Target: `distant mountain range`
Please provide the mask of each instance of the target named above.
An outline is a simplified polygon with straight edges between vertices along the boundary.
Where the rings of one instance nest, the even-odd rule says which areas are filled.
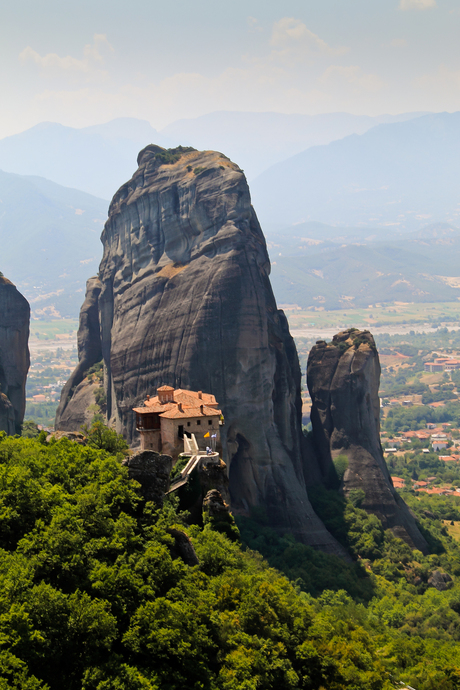
[[[267,239],[272,266],[271,280],[278,304],[296,304],[303,308],[312,307],[331,309],[366,307],[371,304],[396,301],[415,302],[456,301],[460,298],[460,229],[449,224],[433,224],[413,233],[405,234],[394,232],[384,241],[377,229],[336,228],[316,223],[304,223],[300,231],[295,227],[269,234]]]
[[[0,171],[0,271],[13,282],[31,303],[33,316],[51,317],[56,316],[77,317],[84,295],[86,279],[97,272],[102,253],[100,235],[107,216],[107,202],[78,190],[63,187],[40,177],[21,176]]]
[[[313,147],[265,171],[251,185],[252,199],[264,228],[267,223],[288,225],[313,220],[332,225],[347,225],[380,227],[383,238],[392,227],[407,231],[416,229],[431,221],[456,222],[460,217],[460,112],[426,115],[403,122],[378,125],[360,136],[352,135],[324,146]]]
[[[37,175],[62,185],[81,190],[109,201],[118,189],[135,172],[137,154],[146,144],[154,142],[167,148],[175,144],[163,137],[146,121],[129,118],[115,120],[106,124],[78,129],[68,127],[55,123],[42,123],[24,132],[0,140],[0,169],[5,171],[23,175]]]
[[[356,116],[345,113],[336,113],[314,116],[271,113],[217,112],[197,118],[178,121],[158,132],[146,121],[133,118],[120,118],[105,124],[77,129],[50,122],[42,123],[26,131],[0,140],[0,169],[17,174],[42,176],[61,185],[68,186],[110,200],[118,189],[135,172],[137,153],[148,144],[154,143],[167,148],[182,144],[205,150],[214,149],[224,153],[245,170],[249,180],[267,168],[313,145],[325,144],[353,133],[363,133],[381,122],[392,122],[414,118],[418,113],[408,113],[396,116],[384,115],[378,117]]]
[[[328,144],[313,147],[270,168],[251,184],[253,202],[266,235],[272,264],[272,282],[278,302],[308,307],[340,308],[395,301],[456,301],[460,296],[460,126],[460,113],[431,115],[404,115],[405,121],[380,124],[360,135],[354,134]],[[31,301],[34,316],[76,316],[82,301],[86,279],[96,273],[102,252],[99,236],[107,215],[107,200],[136,168],[137,152],[151,140],[168,147],[181,143],[220,149],[244,166],[238,152],[261,165],[288,149],[317,138],[337,136],[348,128],[370,128],[372,119],[339,114],[314,118],[274,114],[218,113],[176,123],[157,133],[146,121],[125,119],[78,130],[47,123],[0,141],[0,164],[36,172],[61,181],[61,185],[40,177],[0,171],[0,236],[2,244],[0,268]],[[103,199],[80,191],[78,187],[96,189]]]
[[[242,168],[250,182],[267,168],[312,146],[324,145],[352,134],[362,134],[378,124],[410,120],[425,113],[405,113],[397,115],[382,115],[375,117],[353,115],[348,113],[330,113],[315,115],[288,114],[269,112],[258,113],[221,111],[208,114],[192,119],[186,119],[175,122],[162,129],[160,134],[179,143],[190,145],[198,149],[213,149],[224,153]]]

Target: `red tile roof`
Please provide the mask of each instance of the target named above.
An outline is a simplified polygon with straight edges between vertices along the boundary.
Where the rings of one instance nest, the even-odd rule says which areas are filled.
[[[222,414],[214,395],[205,393],[173,388],[168,386],[162,386],[157,390],[161,392],[173,392],[173,401],[161,403],[158,396],[147,399],[144,403],[144,407],[133,408],[135,412],[142,415],[155,413],[164,418],[194,418],[214,416],[219,416]]]
[[[178,418],[182,418],[216,416],[220,416],[221,412],[219,409],[202,406],[193,408],[190,407],[184,408],[183,407],[181,411],[178,406],[174,406],[175,409],[170,409],[159,415],[160,417],[165,418],[173,419]]]
[[[438,487],[434,487],[436,488],[429,489],[425,488],[419,489],[414,489],[418,492],[422,492],[422,491],[428,494],[447,494],[454,493],[454,491],[449,489]]]

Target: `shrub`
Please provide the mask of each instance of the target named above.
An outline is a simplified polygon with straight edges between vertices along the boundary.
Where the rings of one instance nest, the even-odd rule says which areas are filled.
[[[95,421],[89,428],[86,426],[82,427],[83,431],[87,437],[88,445],[98,449],[105,450],[110,453],[121,453],[126,454],[128,447],[128,445],[122,435],[117,434],[115,430],[111,429],[99,421]]]

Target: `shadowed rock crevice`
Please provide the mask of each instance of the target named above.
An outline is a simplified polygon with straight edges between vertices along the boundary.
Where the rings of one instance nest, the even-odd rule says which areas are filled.
[[[334,336],[330,344],[320,341],[310,351],[307,369],[307,382],[312,401],[312,417],[313,439],[317,452],[322,479],[325,484],[333,471],[333,462],[339,455],[346,456],[349,464],[343,477],[341,488],[346,497],[354,490],[361,490],[365,493],[360,507],[378,516],[383,524],[411,546],[427,552],[427,544],[417,527],[412,513],[393,487],[390,475],[384,459],[380,439],[380,401],[378,395],[380,376],[380,363],[374,340],[370,332],[349,329]]]
[[[77,337],[78,355],[79,363],[65,385],[61,393],[60,400],[56,415],[55,426],[56,430],[72,431],[79,430],[81,426],[90,422],[93,414],[87,410],[96,403],[94,393],[98,386],[94,383],[84,380],[86,373],[90,367],[101,361],[102,353],[99,322],[98,299],[101,289],[101,284],[97,276],[87,280],[85,300],[80,311],[79,327]],[[68,407],[72,400],[72,405]]]
[[[301,450],[300,371],[296,350],[283,313],[277,309],[269,279],[270,265],[265,240],[251,202],[246,180],[240,168],[218,152],[185,149],[165,150],[151,144],[139,154],[139,170],[113,197],[102,236],[104,252],[98,276],[101,286],[98,304],[102,355],[104,362],[108,420],[132,444],[138,443],[133,408],[162,385],[214,393],[226,420],[222,430],[223,458],[229,469],[232,504],[247,512],[256,506],[267,506],[273,527],[293,533],[304,542],[336,553],[344,553],[313,512],[306,493]],[[237,438],[247,440],[243,458]],[[71,418],[72,400],[66,405]],[[93,338],[86,328],[86,338]]]

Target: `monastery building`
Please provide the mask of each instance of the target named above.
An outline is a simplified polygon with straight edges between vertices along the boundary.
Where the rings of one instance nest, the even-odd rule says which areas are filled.
[[[165,385],[157,389],[157,396],[153,397],[148,396],[143,405],[134,409],[136,416],[136,427],[141,436],[141,450],[152,450],[171,455],[175,461],[184,448],[184,435],[190,436],[194,434],[199,448],[205,450],[207,446],[216,449],[220,444],[220,426],[223,420],[222,414],[214,395],[205,393],[173,388]]]

